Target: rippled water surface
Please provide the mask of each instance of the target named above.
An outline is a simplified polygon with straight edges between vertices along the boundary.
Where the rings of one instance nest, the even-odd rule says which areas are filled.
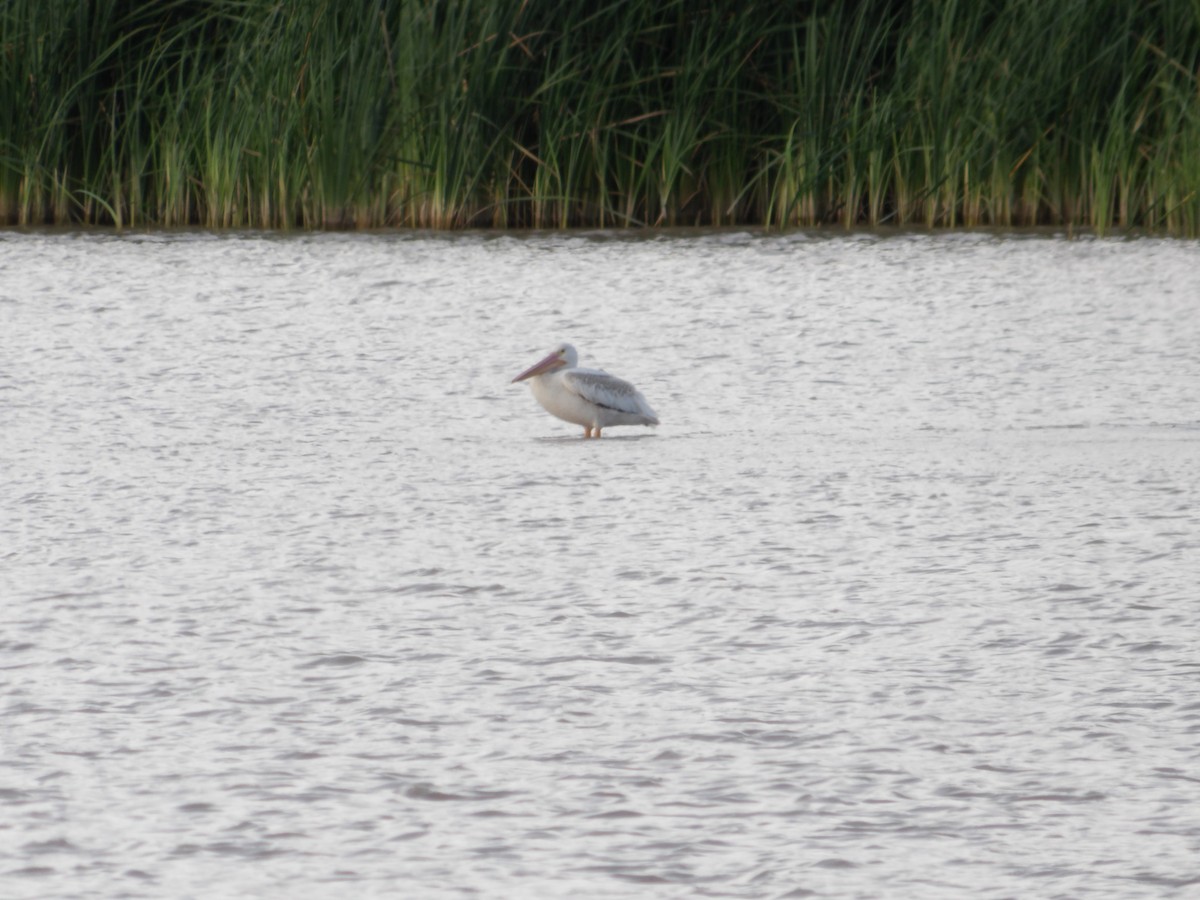
[[[960,898],[1197,896],[1200,878],[1200,249],[1196,242],[981,235],[415,236],[69,235],[5,233],[0,238],[0,889],[2,897]],[[583,361],[634,381],[663,420],[659,429],[612,429],[598,442],[544,413],[512,377],[563,338],[575,342]]]

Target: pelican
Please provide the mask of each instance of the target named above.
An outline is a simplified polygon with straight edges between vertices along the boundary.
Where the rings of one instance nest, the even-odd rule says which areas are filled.
[[[577,367],[578,353],[572,345],[564,343],[559,345],[544,358],[514,378],[512,383],[528,380],[534,397],[544,409],[556,417],[583,427],[585,438],[600,438],[602,428],[618,425],[659,425],[659,420],[640,392],[632,384],[601,371]]]

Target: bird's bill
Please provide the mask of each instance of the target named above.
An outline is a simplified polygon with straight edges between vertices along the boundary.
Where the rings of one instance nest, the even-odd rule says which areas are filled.
[[[556,352],[549,355],[515,377],[511,383],[515,383],[548,372],[565,364],[560,355]]]

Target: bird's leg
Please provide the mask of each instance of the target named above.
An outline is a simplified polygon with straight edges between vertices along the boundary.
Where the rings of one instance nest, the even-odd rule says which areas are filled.
[[[594,431],[593,438],[601,438],[601,428],[597,425],[593,430]]]
[[[584,426],[584,439],[592,437],[591,432],[592,430],[590,426]]]

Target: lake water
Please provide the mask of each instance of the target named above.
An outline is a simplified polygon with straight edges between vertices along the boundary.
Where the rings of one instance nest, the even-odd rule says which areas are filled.
[[[0,247],[0,896],[32,897],[795,898],[1196,897],[1200,883],[1200,242],[998,234],[376,235],[41,234],[6,231]],[[659,429],[612,428],[598,441],[544,413],[513,377],[561,339],[574,342],[583,362],[634,381],[663,420]]]

